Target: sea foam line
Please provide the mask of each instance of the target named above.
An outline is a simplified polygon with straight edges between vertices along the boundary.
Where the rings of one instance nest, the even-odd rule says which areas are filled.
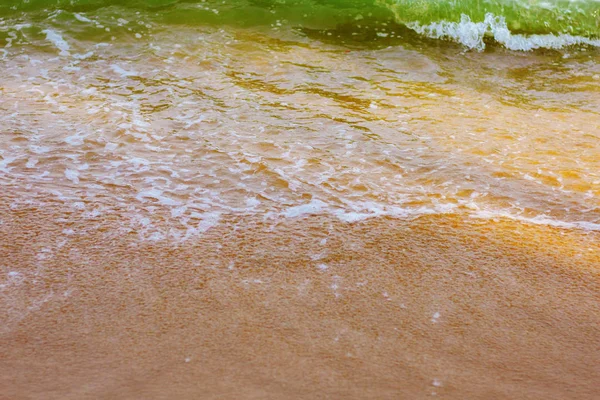
[[[559,49],[574,45],[586,45],[600,47],[600,39],[594,39],[566,34],[535,34],[531,35],[513,34],[508,27],[505,18],[487,12],[483,22],[473,22],[469,16],[462,14],[460,22],[441,21],[423,25],[418,22],[410,22],[405,25],[420,34],[435,39],[452,39],[471,49],[475,49],[480,51],[485,49],[484,37],[491,36],[497,42],[512,50],[529,51],[540,48]]]
[[[413,209],[394,206],[389,206],[368,202],[355,205],[349,209],[330,205],[320,200],[313,199],[310,203],[291,207],[279,214],[286,218],[294,218],[327,214],[332,215],[344,222],[352,223],[368,219],[379,217],[402,218],[416,218],[427,215],[451,214],[456,215],[466,211],[466,215],[472,218],[487,220],[500,219],[506,219],[528,224],[549,226],[561,229],[574,229],[588,231],[600,232],[600,223],[584,221],[561,221],[545,215],[540,215],[533,217],[527,217],[512,213],[506,210],[485,210],[469,211],[456,204],[438,204],[427,207],[425,206]]]

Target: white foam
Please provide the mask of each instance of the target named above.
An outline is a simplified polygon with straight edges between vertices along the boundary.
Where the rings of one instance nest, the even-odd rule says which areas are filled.
[[[132,70],[129,71],[124,69],[118,65],[114,64],[111,64],[110,67],[112,71],[122,76],[123,77],[127,77],[138,76],[138,74],[136,71]]]
[[[64,141],[64,142],[73,146],[78,146],[82,144],[83,144],[84,138],[78,134],[76,134],[65,138]]]
[[[424,215],[441,214],[452,214],[465,212],[465,208],[455,204],[437,204],[415,208],[405,208],[370,202],[361,202],[349,203],[346,208],[328,204],[320,200],[314,200],[309,203],[288,208],[279,215],[288,218],[294,218],[309,215],[331,214],[346,223],[353,223],[376,217],[407,218],[417,218]],[[532,217],[526,217],[519,215],[513,210],[483,210],[476,205],[471,207],[467,215],[474,218],[487,219],[504,218],[532,224],[552,226],[563,229],[577,229],[589,231],[600,231],[600,223],[585,221],[562,221],[543,215]]]
[[[189,207],[185,206],[180,206],[182,207],[178,207],[171,210],[171,216],[175,218],[175,217],[179,217],[183,215],[187,209]]]
[[[70,55],[69,51],[70,49],[70,45],[63,38],[61,34],[51,29],[46,29],[41,32],[46,34],[46,40],[50,41],[56,48],[60,50],[60,56],[66,56]]]
[[[600,223],[597,223],[585,221],[562,221],[551,218],[545,215],[541,215],[533,217],[526,217],[512,214],[508,211],[503,210],[497,211],[481,210],[471,215],[471,217],[485,219],[504,218],[537,225],[545,225],[563,229],[578,229],[592,231],[600,231]]]
[[[165,239],[165,235],[160,232],[156,231],[157,232],[154,232],[147,237],[148,240],[153,241],[160,241]]]
[[[201,233],[205,232],[209,229],[217,225],[220,220],[221,216],[221,213],[215,212],[211,212],[213,213],[207,213],[203,215],[203,219],[202,220],[198,225],[196,229]]]
[[[341,277],[336,275],[336,276],[333,277],[333,282],[330,286],[330,287],[333,291],[336,298],[338,298],[342,295],[338,292],[338,289],[341,287],[339,283]]]
[[[74,54],[73,57],[74,58],[81,60],[84,60],[93,56],[95,52],[91,51],[84,54]]]
[[[15,30],[20,31],[25,28],[31,28],[32,25],[28,23],[23,23],[25,24],[16,24],[12,26]]]
[[[156,199],[160,204],[170,206],[180,206],[181,204],[180,202],[172,199],[168,197],[164,196],[162,191],[158,189],[152,189],[140,192],[139,192],[135,199],[145,203],[146,198]]]
[[[249,198],[247,199],[246,200],[246,206],[250,208],[254,208],[262,203],[257,199],[255,198]]]
[[[293,218],[305,215],[316,214],[321,213],[327,205],[326,203],[317,199],[313,199],[311,202],[306,204],[292,207],[289,208],[283,212],[284,217]]]
[[[488,12],[482,22],[473,22],[469,16],[462,14],[460,22],[440,21],[425,25],[415,22],[405,24],[410,28],[425,36],[436,39],[452,39],[471,49],[481,50],[485,49],[484,37],[488,35],[493,37],[495,41],[512,50],[528,51],[540,48],[558,49],[574,45],[587,45],[600,47],[600,40],[566,34],[539,34],[529,35],[513,34],[508,27],[505,18]]]
[[[323,204],[318,210],[313,210],[312,214],[321,213],[329,213],[335,216],[343,222],[353,223],[372,218],[385,216],[395,218],[416,218],[420,216],[435,214],[451,214],[463,212],[457,204],[437,204],[426,207],[425,206],[414,209],[391,206],[369,202],[357,202],[349,205],[351,209],[350,210]],[[585,221],[563,221],[552,218],[545,215],[540,215],[533,217],[526,217],[515,213],[515,211],[507,210],[483,210],[478,207],[475,207],[470,210],[468,215],[474,218],[488,219],[503,218],[509,219],[525,223],[550,226],[563,229],[577,229],[589,231],[600,231],[600,223]]]
[[[29,147],[32,152],[36,154],[43,154],[48,152],[51,150],[50,147],[45,146],[31,145]]]
[[[67,179],[68,179],[74,183],[77,184],[79,183],[79,172],[75,170],[70,169],[66,169],[64,173]]]
[[[93,21],[82,15],[81,14],[75,13],[74,16],[78,21],[83,22],[92,23]]]
[[[0,162],[0,171],[5,172],[11,172],[9,171],[13,168],[11,166],[10,168],[7,166],[17,159],[17,157],[4,157]]]

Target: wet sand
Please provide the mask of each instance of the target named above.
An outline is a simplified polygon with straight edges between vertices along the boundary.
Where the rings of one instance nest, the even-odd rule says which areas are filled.
[[[0,201],[1,288],[0,397],[6,399],[274,399],[594,399],[600,386],[600,248],[597,234],[563,230],[502,220],[481,220],[439,215],[407,220],[375,218],[351,224],[324,215],[264,222],[258,215],[229,217],[197,238],[180,243],[140,241],[136,232],[121,234],[118,218],[85,219],[57,203],[56,207],[9,207],[10,193],[5,193]]]

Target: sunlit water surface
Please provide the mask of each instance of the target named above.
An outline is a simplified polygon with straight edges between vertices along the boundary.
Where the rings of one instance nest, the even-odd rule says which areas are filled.
[[[493,46],[484,52],[467,51],[459,45],[416,38],[403,30],[364,40],[375,32],[310,31],[275,26],[267,28],[156,27],[144,20],[115,20],[111,29],[90,38],[84,27],[99,23],[77,14],[48,22],[41,33],[25,23],[7,28],[8,42],[0,63],[0,118],[2,122],[0,149],[0,183],[15,204],[60,204],[92,218],[118,211],[124,231],[136,231],[144,240],[187,239],[212,227],[226,214],[258,214],[269,220],[324,213],[349,222],[382,215],[409,218],[425,214],[452,213],[478,218],[508,218],[571,229],[600,230],[600,56],[596,47],[571,47],[560,51],[514,52]]]

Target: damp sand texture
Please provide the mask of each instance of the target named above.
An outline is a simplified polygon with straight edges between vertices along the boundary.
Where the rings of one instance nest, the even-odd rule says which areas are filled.
[[[7,0],[0,5],[0,399],[596,399],[600,385],[600,57],[598,1],[421,1],[361,0],[227,1]]]

